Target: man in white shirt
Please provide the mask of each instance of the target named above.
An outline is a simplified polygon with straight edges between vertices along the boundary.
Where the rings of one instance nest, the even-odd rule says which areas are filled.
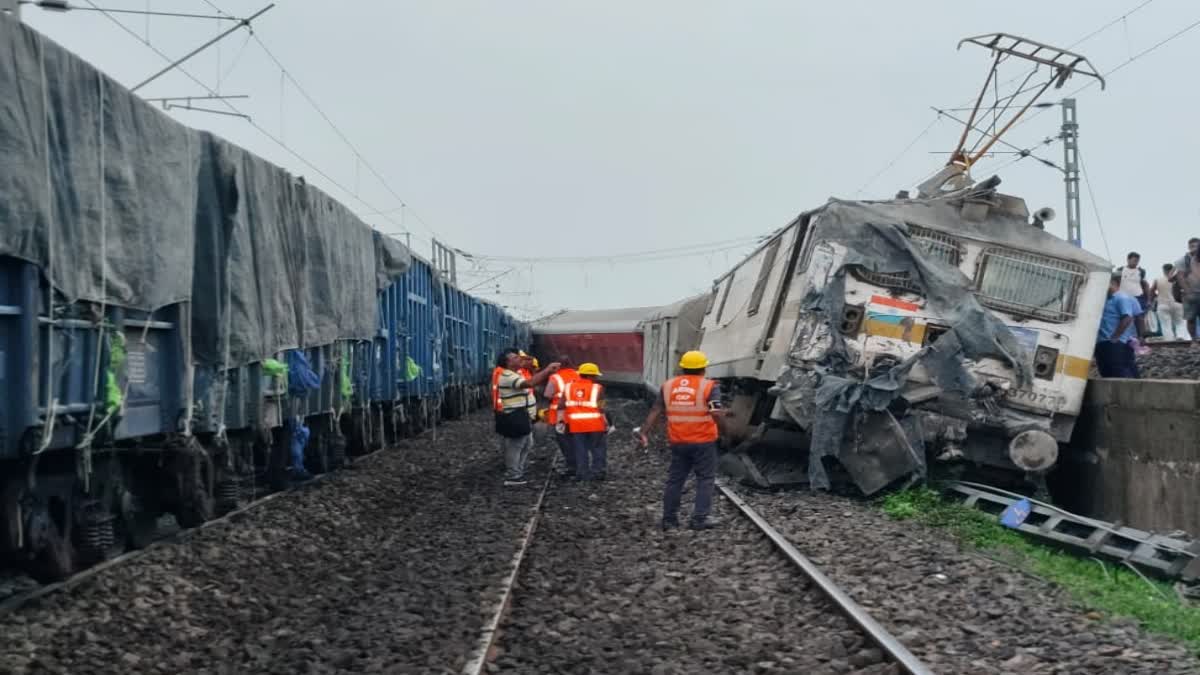
[[[1163,274],[1154,280],[1150,290],[1150,302],[1154,307],[1160,326],[1163,338],[1174,340],[1189,340],[1190,336],[1183,318],[1183,303],[1175,297],[1175,268],[1173,264],[1167,263],[1162,266]]]
[[[1138,336],[1143,337],[1146,331],[1145,322],[1145,313],[1148,309],[1150,288],[1146,280],[1145,270],[1139,266],[1140,260],[1140,254],[1136,252],[1130,252],[1127,256],[1127,264],[1119,269],[1121,280],[1120,291],[1138,301],[1144,313],[1135,320]]]

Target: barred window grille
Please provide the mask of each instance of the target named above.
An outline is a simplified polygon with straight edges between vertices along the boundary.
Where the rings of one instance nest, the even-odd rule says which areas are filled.
[[[957,268],[962,261],[962,247],[954,238],[947,234],[910,224],[908,228],[913,243],[927,254]],[[850,270],[854,276],[865,282],[884,287],[918,293],[922,291],[906,272],[892,274],[873,272],[858,268]]]
[[[1086,269],[1080,265],[1036,254],[995,247],[984,249],[981,255],[976,281],[977,296],[981,303],[990,308],[1015,314],[1055,322],[1065,322],[1074,318],[1076,311],[1076,299],[1086,275]]]

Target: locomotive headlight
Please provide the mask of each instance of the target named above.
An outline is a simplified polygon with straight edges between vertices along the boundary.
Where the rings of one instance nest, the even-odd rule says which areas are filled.
[[[1038,346],[1035,353],[1033,367],[1035,377],[1047,380],[1052,380],[1055,374],[1059,353],[1057,349],[1045,346]]]
[[[1009,456],[1015,465],[1023,470],[1031,472],[1039,472],[1048,470],[1056,463],[1058,456],[1058,449],[1057,442],[1054,437],[1044,431],[1038,430],[1027,430],[1015,436],[1009,443]]]
[[[853,336],[857,334],[861,325],[864,314],[864,307],[855,305],[845,305],[843,309],[842,317],[839,328],[841,333],[848,336]]]

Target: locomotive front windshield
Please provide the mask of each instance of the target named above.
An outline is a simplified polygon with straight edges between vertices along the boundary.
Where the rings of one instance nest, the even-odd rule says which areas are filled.
[[[976,282],[977,295],[981,303],[993,309],[1028,317],[1054,322],[1065,322],[1074,318],[1076,311],[1076,300],[1086,273],[1082,266],[1048,257],[1010,249],[994,247],[986,249],[981,253]]]

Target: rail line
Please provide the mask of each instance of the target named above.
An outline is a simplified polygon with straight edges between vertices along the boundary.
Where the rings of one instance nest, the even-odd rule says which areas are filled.
[[[732,489],[725,485],[717,485],[720,490],[759,530],[837,606],[839,610],[904,671],[910,675],[932,675],[932,671],[877,622],[814,564],[798,550],[777,530],[748,504]]]
[[[494,659],[494,648],[505,618],[509,612],[517,583],[543,511],[544,499],[554,478],[557,465],[556,456],[550,466],[530,516],[524,528],[521,543],[510,564],[509,572],[504,582],[501,595],[491,613],[491,617],[481,633],[480,638],[462,671],[463,675],[482,675],[488,672],[487,664]]]
[[[385,446],[361,455],[348,458],[348,462],[341,467],[315,476],[309,480],[286,489],[271,493],[254,500],[243,506],[191,528],[182,529],[156,539],[142,548],[131,550],[82,570],[61,581],[41,585],[35,588],[9,596],[0,601],[0,616],[11,613],[34,601],[76,586],[107,570],[138,558],[161,546],[183,542],[205,529],[222,524],[236,521],[249,512],[297,489],[314,486],[356,464],[372,458],[385,450],[391,450],[396,446]],[[407,440],[419,438],[432,432],[427,430]]]

